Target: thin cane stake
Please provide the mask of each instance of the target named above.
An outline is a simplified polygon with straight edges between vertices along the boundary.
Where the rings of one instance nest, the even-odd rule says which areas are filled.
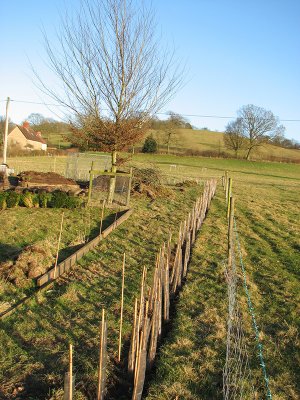
[[[106,310],[102,309],[102,317],[101,330],[101,334],[99,348],[99,362],[98,379],[98,383],[97,400],[99,400],[101,399],[102,385],[102,381],[103,381],[102,376],[102,372],[103,352],[104,351],[103,344],[104,340],[105,322],[105,311]]]
[[[54,274],[54,278],[52,279],[56,279],[57,267],[58,262],[58,258],[60,246],[61,239],[63,226],[64,217],[64,213],[63,211],[61,221],[59,237],[57,247],[56,257],[55,261]]]
[[[73,348],[72,344],[69,344],[69,399],[67,400],[72,400],[73,398]]]
[[[118,357],[118,361],[120,362],[121,356],[121,350],[122,336],[122,332],[123,314],[124,294],[124,290],[125,274],[125,259],[126,257],[124,252],[123,258],[122,275],[122,281],[121,300],[121,311],[120,322],[119,341]]]
[[[137,347],[136,340],[136,330],[138,329],[137,324],[137,314],[138,302],[137,298],[135,298],[134,317],[134,321],[133,326],[131,343],[129,360],[128,365],[128,371],[132,373],[134,369],[135,361],[135,355],[137,350],[136,347]]]

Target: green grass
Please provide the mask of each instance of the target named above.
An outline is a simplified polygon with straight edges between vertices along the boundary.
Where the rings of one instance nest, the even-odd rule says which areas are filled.
[[[47,133],[44,135],[43,136],[46,141],[48,145],[48,147],[55,147],[59,149],[65,149],[70,147],[71,143],[66,139],[67,137],[70,133],[66,131],[67,132],[59,133]]]
[[[175,190],[172,196],[151,201],[142,196],[133,198],[134,215],[88,255],[50,291],[40,295],[29,304],[0,323],[1,332],[0,351],[1,366],[0,377],[0,397],[14,400],[13,389],[20,386],[20,399],[61,398],[63,375],[67,369],[68,341],[73,342],[75,351],[75,365],[78,399],[94,398],[97,377],[98,337],[102,306],[106,308],[109,321],[109,347],[108,386],[112,387],[116,381],[116,364],[122,257],[124,250],[127,256],[125,296],[124,333],[125,344],[129,336],[133,309],[133,300],[138,292],[140,276],[144,265],[149,268],[149,276],[154,265],[156,253],[163,240],[167,239],[169,229],[176,233],[179,223],[186,215],[202,186],[183,191]],[[190,157],[135,155],[132,162],[140,166],[154,165],[161,168],[170,182],[190,177],[201,181],[209,177],[221,178],[224,170],[228,170],[233,179],[233,191],[236,198],[236,216],[250,288],[259,326],[261,330],[273,399],[278,400],[296,399],[300,396],[297,351],[299,347],[299,252],[298,234],[299,224],[298,212],[300,179],[299,166],[294,164],[264,163]],[[224,192],[219,184],[217,195],[212,204],[202,230],[194,248],[186,284],[176,303],[173,322],[161,348],[155,370],[147,382],[148,392],[145,398],[150,399],[221,399],[222,375],[225,353],[227,297],[223,263],[226,256],[226,226]],[[42,240],[50,234],[57,238],[59,226],[59,210],[48,210],[58,214],[49,214],[45,223],[39,213],[43,210],[16,209],[4,211],[0,216],[3,228],[2,241],[7,234],[7,244],[20,248],[30,242]],[[260,370],[254,353],[252,360],[254,375],[257,380],[257,387],[261,386]],[[250,349],[253,349],[253,336],[248,316],[245,321]],[[76,220],[76,215],[71,210],[68,218]],[[76,232],[70,225],[68,235]],[[244,299],[243,308],[247,316]],[[124,395],[117,398],[129,398]]]

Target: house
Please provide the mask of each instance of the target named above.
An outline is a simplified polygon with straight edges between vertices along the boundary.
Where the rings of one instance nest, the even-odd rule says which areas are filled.
[[[30,126],[29,122],[25,121],[22,126],[16,125],[14,129],[9,133],[8,138],[8,147],[17,147],[22,150],[38,150],[47,151],[47,145],[46,141],[42,137],[41,132],[35,132]]]

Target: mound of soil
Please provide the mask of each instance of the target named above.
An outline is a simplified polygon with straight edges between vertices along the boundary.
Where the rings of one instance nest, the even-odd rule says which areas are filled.
[[[59,174],[52,172],[45,172],[27,171],[23,171],[18,176],[18,184],[22,187],[33,188],[45,188],[51,191],[58,189],[66,191],[71,191],[75,192],[80,190],[79,186],[74,180],[66,178]]]

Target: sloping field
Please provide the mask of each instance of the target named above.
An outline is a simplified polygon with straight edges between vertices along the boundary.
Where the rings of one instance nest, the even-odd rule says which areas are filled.
[[[226,149],[223,139],[224,133],[204,130],[178,129],[174,135],[172,135],[170,143],[170,152],[181,153],[188,150],[191,150],[195,152],[213,152],[212,156],[222,156],[222,153],[226,153],[234,157],[235,155],[233,151]],[[288,162],[289,159],[293,162],[300,162],[300,150],[292,149],[287,149],[269,144],[267,144],[254,149],[250,159],[257,160],[268,160]],[[166,134],[162,131],[153,131],[153,135],[157,140],[160,145],[161,150],[166,150]],[[246,152],[245,150],[241,150],[238,155],[242,158],[244,157]],[[203,154],[209,156],[209,153]]]
[[[197,179],[200,186],[173,189],[153,201],[140,195],[133,199],[135,214],[92,252],[80,261],[79,266],[59,281],[52,290],[39,295],[26,306],[0,322],[1,335],[0,348],[0,399],[62,399],[63,378],[68,366],[68,342],[74,344],[74,367],[76,375],[76,399],[95,399],[97,376],[99,325],[102,307],[106,308],[108,316],[109,355],[108,380],[109,398],[128,399],[128,394],[116,391],[124,366],[116,362],[120,302],[122,255],[126,252],[124,332],[124,346],[122,354],[126,354],[131,327],[134,297],[138,294],[141,271],[145,265],[153,272],[156,253],[163,240],[167,240],[169,231],[178,232],[178,222],[185,217],[197,195],[201,192],[203,180],[209,177],[219,178],[218,190],[193,251],[187,281],[173,311],[173,319],[162,345],[155,370],[147,380],[146,399],[222,399],[222,369],[224,365],[226,345],[227,291],[223,263],[226,257],[226,224],[224,192],[220,183],[224,170],[228,170],[233,179],[233,192],[236,198],[236,215],[243,255],[262,340],[273,399],[284,400],[299,398],[299,324],[299,232],[300,166],[289,164],[250,162],[189,157],[136,155],[133,161],[136,166],[158,166],[165,174],[165,180],[171,183],[190,178]],[[2,243],[13,246],[14,237],[18,238],[19,248],[47,237],[47,231],[55,239],[55,231],[49,232],[40,210],[17,209],[1,212]],[[245,298],[243,308],[252,369],[257,392],[263,392],[263,384]],[[53,221],[52,226],[59,226],[59,210],[48,210],[47,221]],[[72,226],[76,225],[76,217],[75,221],[69,224],[67,234],[71,240]],[[95,210],[92,226],[97,219]]]

